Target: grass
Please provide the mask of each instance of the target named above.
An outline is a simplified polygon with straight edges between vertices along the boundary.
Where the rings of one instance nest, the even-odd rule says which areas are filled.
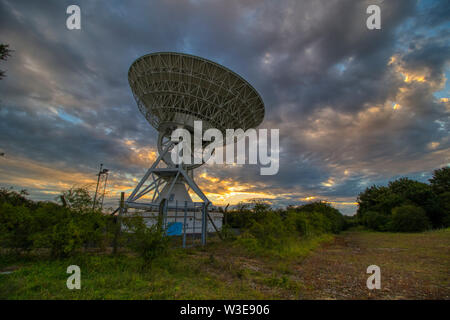
[[[249,295],[259,299],[259,294],[237,283],[232,287],[226,286],[215,274],[200,272],[209,263],[203,259],[193,259],[189,253],[177,252],[171,252],[168,256],[157,259],[150,268],[143,268],[141,260],[133,255],[123,254],[117,257],[89,254],[77,257],[53,261],[37,260],[28,262],[21,266],[19,270],[11,274],[0,276],[0,299],[183,299],[196,299],[219,298],[223,295],[232,295],[237,299],[243,298]],[[73,264],[80,266],[81,272],[82,290],[68,290],[66,286],[67,276],[66,267]]]
[[[363,232],[349,232],[336,236],[324,236],[291,243],[284,250],[267,251],[263,254],[250,251],[232,242],[211,241],[207,246],[188,249],[172,249],[167,256],[157,258],[150,267],[144,268],[140,258],[129,252],[122,252],[115,257],[105,253],[86,253],[66,259],[50,260],[42,254],[32,253],[24,257],[4,254],[0,256],[0,271],[16,270],[9,274],[0,274],[0,299],[303,299],[367,299],[450,298],[449,276],[450,264],[450,229],[414,234]],[[370,291],[365,286],[367,277],[366,268],[372,264],[380,266],[382,274],[382,290]],[[81,267],[81,290],[68,290],[66,286],[67,275],[66,268],[73,264]]]
[[[327,299],[450,299],[450,229],[419,233],[405,233],[357,232],[348,232],[336,238],[333,244],[322,248],[309,257],[304,263],[298,266],[297,271],[303,282],[308,290],[303,292],[303,298],[310,299],[322,298]],[[366,285],[367,276],[366,271],[368,266],[373,264],[379,266],[381,270],[381,290],[367,290]]]

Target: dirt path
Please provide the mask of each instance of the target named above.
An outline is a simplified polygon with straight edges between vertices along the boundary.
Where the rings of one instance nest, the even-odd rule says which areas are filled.
[[[398,234],[384,233],[354,232],[337,236],[334,242],[323,246],[297,266],[296,278],[304,284],[304,289],[300,295],[299,299],[450,299],[450,234],[445,232],[414,234]],[[366,286],[366,282],[369,275],[365,271],[369,265],[378,265],[381,270],[381,290],[369,290]]]

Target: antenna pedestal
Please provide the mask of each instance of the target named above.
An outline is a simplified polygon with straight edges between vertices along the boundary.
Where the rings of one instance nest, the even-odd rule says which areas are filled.
[[[153,217],[158,217],[158,221],[165,230],[169,231],[173,218],[174,213],[176,223],[178,212],[184,212],[185,220],[183,224],[183,248],[185,245],[186,229],[191,228],[192,234],[201,233],[201,243],[206,245],[207,219],[212,220],[208,213],[208,207],[211,203],[192,178],[192,170],[187,170],[181,166],[161,168],[157,167],[171,146],[167,146],[148,170],[124,204],[125,210],[129,208],[139,209],[143,209]],[[186,188],[191,189],[203,202],[193,202]],[[186,221],[187,216],[194,222],[192,228]],[[217,232],[218,231],[213,221],[212,223]],[[195,220],[199,220],[196,227]]]

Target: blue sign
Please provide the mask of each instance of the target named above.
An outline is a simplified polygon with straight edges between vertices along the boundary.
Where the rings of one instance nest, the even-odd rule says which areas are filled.
[[[183,224],[180,222],[171,222],[173,223],[169,223],[167,227],[166,234],[169,236],[181,235],[182,234],[182,230]]]

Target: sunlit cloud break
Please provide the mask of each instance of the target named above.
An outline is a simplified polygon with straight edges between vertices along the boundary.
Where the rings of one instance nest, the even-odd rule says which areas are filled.
[[[115,0],[105,2],[77,1],[83,16],[81,30],[68,30],[66,26],[66,3],[54,0],[42,2],[0,0],[2,42],[10,45],[12,56],[0,64],[7,76],[0,81],[0,151],[0,185],[4,187],[27,188],[35,200],[54,200],[58,193],[74,185],[94,185],[100,162],[110,170],[105,203],[109,206],[116,206],[121,191],[129,193],[157,156],[156,144],[157,133],[138,111],[128,84],[128,69],[135,59],[150,52],[165,51],[185,52],[215,61],[235,71],[255,87],[264,101],[266,110],[260,129],[279,129],[278,173],[262,177],[259,165],[206,165],[194,175],[196,180],[214,204],[221,205],[258,198],[267,200],[274,206],[294,205],[317,200],[327,201],[346,214],[354,214],[357,195],[371,184],[384,184],[403,175],[425,182],[434,168],[450,165],[450,106],[449,75],[450,39],[445,1],[385,1],[377,3],[381,10],[381,29],[369,30],[366,25],[368,1],[276,1],[245,1],[207,2],[188,1],[124,2]]]

